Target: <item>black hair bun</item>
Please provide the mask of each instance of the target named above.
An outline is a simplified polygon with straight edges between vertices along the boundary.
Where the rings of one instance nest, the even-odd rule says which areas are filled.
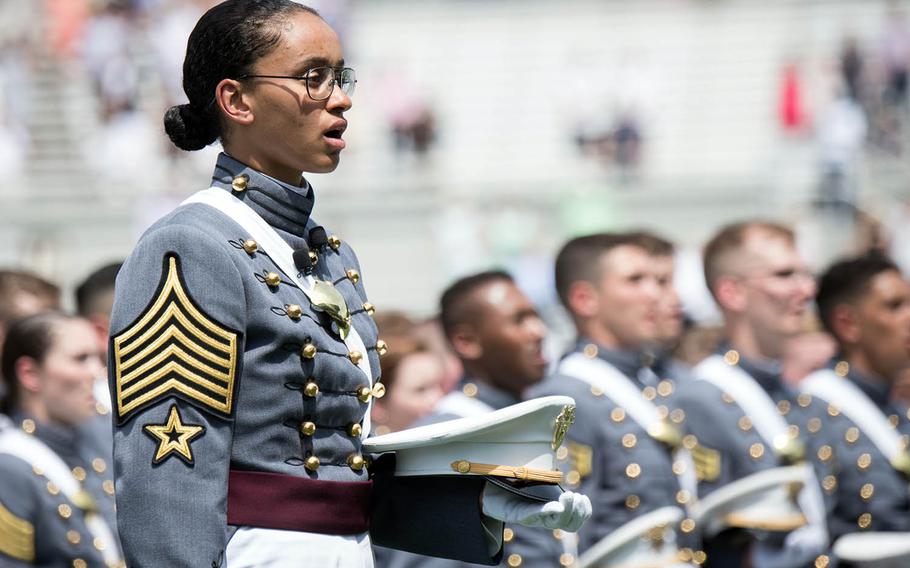
[[[199,150],[213,143],[218,137],[218,131],[216,121],[205,112],[189,104],[182,104],[168,108],[164,116],[164,123],[165,131],[172,142],[179,148],[186,151],[192,151]]]

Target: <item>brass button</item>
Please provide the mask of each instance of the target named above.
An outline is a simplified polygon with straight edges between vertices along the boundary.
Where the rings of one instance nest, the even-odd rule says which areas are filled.
[[[830,558],[826,555],[819,555],[816,559],[814,564],[815,568],[827,568],[830,563]]]
[[[858,428],[854,427],[849,427],[845,434],[845,440],[850,444],[854,444],[859,438],[859,432]]]
[[[291,304],[286,306],[286,312],[289,318],[295,320],[299,320],[302,315],[302,310],[300,306],[296,304]]]
[[[669,396],[673,391],[673,383],[668,380],[663,380],[658,384],[657,391],[660,396],[665,397]]]
[[[836,477],[832,475],[829,475],[822,479],[822,486],[825,491],[830,494],[836,489],[837,483]]]
[[[819,432],[821,428],[821,420],[818,418],[813,418],[808,421],[807,425],[807,429],[809,432],[814,434]]]
[[[471,469],[471,463],[465,460],[460,460],[455,463],[455,469],[458,473],[465,474],[470,473]]]
[[[686,518],[680,523],[680,527],[683,533],[690,533],[696,528],[696,524],[694,520],[690,518]]]
[[[704,551],[698,550],[693,553],[693,561],[698,565],[704,564],[707,559],[707,555]]]
[[[599,351],[597,346],[593,344],[587,344],[582,351],[584,355],[589,358],[593,358],[597,357]]]
[[[565,534],[561,529],[554,529],[552,533],[554,539],[558,540],[562,540],[564,538]]]
[[[685,412],[681,409],[674,409],[670,414],[670,419],[673,423],[678,424],[682,424],[685,420]]]
[[[641,472],[641,468],[639,464],[635,463],[630,463],[626,468],[625,472],[627,476],[631,479],[635,479],[639,476]]]
[[[596,397],[600,397],[604,395],[604,393],[603,389],[598,386],[594,385],[593,384],[590,388],[590,390],[591,394]]]
[[[92,467],[97,473],[101,473],[105,472],[107,468],[107,464],[102,458],[97,458],[92,461]]]
[[[830,445],[824,445],[819,448],[817,455],[822,462],[830,460],[833,454],[833,451]]]
[[[232,181],[232,187],[233,191],[238,192],[242,192],[246,190],[248,186],[249,176],[245,174],[241,174],[234,177]]]
[[[48,482],[46,486],[47,490],[51,495],[55,495],[59,494],[60,491],[58,487],[52,482]]]
[[[35,432],[36,426],[34,421],[30,419],[26,419],[22,421],[21,426],[22,430],[28,434],[32,434]]]
[[[514,537],[514,532],[512,529],[508,528],[504,528],[503,533],[503,542],[510,542]]]
[[[620,423],[625,419],[625,413],[624,409],[617,407],[612,410],[610,415],[613,422]]]
[[[73,560],[72,565],[73,568],[87,568],[87,564],[84,560],[80,558],[77,558]]]
[[[872,521],[872,517],[870,513],[864,513],[859,517],[857,522],[858,526],[862,529],[866,529],[870,526]]]
[[[574,555],[570,553],[564,553],[560,555],[559,561],[561,566],[565,567],[569,567],[573,565],[575,561]]]
[[[316,346],[310,343],[306,343],[308,344],[303,345],[301,349],[301,356],[306,359],[313,359],[317,353],[317,349]]]
[[[690,502],[691,498],[691,493],[686,490],[679,490],[676,495],[676,500],[678,504],[684,505]]]
[[[474,383],[468,382],[463,386],[462,391],[465,395],[472,398],[476,396],[478,391],[478,387]]]
[[[341,239],[334,235],[328,236],[328,243],[331,248],[336,251],[340,248],[341,243]]]
[[[303,421],[299,426],[299,432],[305,436],[310,436],[314,435],[316,431],[316,426],[314,422],[308,421]]]
[[[787,400],[780,400],[777,404],[778,411],[782,415],[786,415],[790,412],[791,408],[791,403]]]
[[[868,483],[862,486],[860,493],[861,498],[865,501],[870,500],[874,493],[874,484]]]
[[[93,541],[93,545],[97,550],[101,551],[105,550],[106,547],[103,541],[99,538],[95,538]]]
[[[379,399],[384,397],[386,393],[386,388],[384,384],[380,382],[375,384],[372,389],[372,393],[373,397]]]
[[[834,371],[838,376],[842,377],[846,377],[849,373],[850,369],[850,364],[846,361],[839,361],[835,366]]]
[[[105,480],[102,485],[102,487],[105,493],[110,496],[113,496],[115,492],[115,488],[114,484],[112,480]]]
[[[738,352],[731,349],[726,352],[724,356],[724,360],[728,365],[733,366],[737,365],[740,360],[740,356]]]
[[[857,465],[859,469],[864,470],[868,468],[871,464],[871,455],[868,453],[864,453],[860,455],[857,461]]]
[[[309,258],[313,266],[317,265],[319,260],[318,254],[314,251],[310,250],[308,253]]]
[[[372,395],[372,389],[368,386],[361,386],[357,391],[357,397],[361,402],[365,403],[369,402]]]
[[[556,458],[561,461],[567,459],[569,454],[569,449],[565,446],[560,446],[556,452]]]
[[[247,254],[252,255],[258,251],[258,244],[255,240],[251,239],[247,239],[243,241],[242,246],[244,250]]]
[[[281,279],[280,275],[274,272],[268,272],[265,277],[265,281],[268,286],[272,287],[276,287],[281,283]]]
[[[637,442],[637,439],[635,435],[631,433],[624,435],[622,439],[622,443],[623,447],[628,448],[634,448]]]
[[[362,361],[363,356],[361,352],[355,350],[348,353],[348,357],[353,364],[357,365]]]
[[[679,460],[674,462],[671,469],[675,475],[680,476],[684,474],[686,470],[686,462]]]
[[[365,464],[364,458],[360,455],[355,454],[350,456],[347,461],[351,469],[355,471],[361,471]]]
[[[807,407],[812,403],[812,396],[806,393],[800,393],[797,398],[797,402],[800,407],[805,408]]]
[[[44,469],[36,465],[34,465],[32,469],[34,474],[39,476],[44,475]]]
[[[752,458],[757,460],[761,458],[764,454],[764,445],[760,443],[755,443],[750,446],[749,453]]]
[[[72,544],[77,544],[81,541],[81,537],[80,533],[74,530],[69,530],[66,535],[67,540]]]
[[[359,282],[360,276],[359,272],[354,269],[348,269],[345,273],[347,278],[353,283],[355,284]]]
[[[507,563],[510,568],[516,568],[522,565],[522,557],[518,554],[510,554],[507,560]]]
[[[316,397],[319,392],[319,386],[314,382],[310,381],[305,386],[303,391],[305,395],[310,398]]]
[[[77,467],[73,468],[72,473],[73,477],[78,481],[84,481],[86,478],[86,470],[78,465]]]
[[[100,415],[105,416],[108,414],[109,410],[106,406],[99,402],[96,405],[95,410],[96,408],[96,413]]]
[[[840,412],[838,408],[832,405],[829,405],[827,411],[830,416],[834,417],[839,416]]]
[[[738,424],[739,429],[746,432],[752,429],[752,422],[750,418],[746,416],[744,416],[739,419]]]
[[[643,397],[647,400],[652,401],[656,398],[657,392],[655,388],[651,386],[646,386],[642,391]]]
[[[640,505],[640,497],[634,494],[627,496],[625,502],[626,509],[633,510],[637,509]]]
[[[354,437],[358,437],[362,435],[363,429],[361,423],[353,423],[348,427],[347,432],[349,436]]]
[[[305,468],[310,471],[316,471],[320,465],[320,461],[318,457],[314,456],[309,456],[305,461]]]
[[[366,302],[362,304],[362,306],[363,310],[370,316],[374,315],[375,311],[375,307],[372,303],[368,302]]]
[[[58,514],[64,519],[68,519],[72,516],[72,511],[71,507],[66,504],[60,504],[58,507]]]
[[[566,477],[566,482],[571,486],[576,486],[580,483],[581,477],[580,472],[576,470],[570,470]]]
[[[899,424],[900,420],[899,416],[895,414],[891,414],[888,418],[889,424],[890,424],[892,428],[896,428]]]
[[[732,404],[736,401],[735,400],[731,395],[725,392],[721,395],[722,400],[727,404]]]
[[[380,356],[384,356],[388,351],[388,347],[387,343],[383,340],[379,339],[376,344],[376,351]]]
[[[690,434],[683,437],[682,442],[683,447],[689,450],[693,449],[697,446],[698,442],[697,438],[693,435]]]

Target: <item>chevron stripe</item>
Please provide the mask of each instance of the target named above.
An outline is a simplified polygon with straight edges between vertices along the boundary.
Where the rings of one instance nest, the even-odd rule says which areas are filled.
[[[239,333],[221,325],[198,308],[187,293],[180,275],[179,260],[176,255],[167,255],[162,280],[154,300],[137,321],[113,338],[114,364],[118,418],[122,423],[130,418],[132,414],[170,395],[175,395],[225,418],[233,413],[233,398],[238,358]]]
[[[15,559],[28,563],[33,562],[35,557],[35,538],[33,525],[29,522],[16,516],[0,503],[0,552]]]

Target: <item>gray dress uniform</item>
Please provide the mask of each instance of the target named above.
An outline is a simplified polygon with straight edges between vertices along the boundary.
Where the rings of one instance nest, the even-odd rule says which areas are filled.
[[[318,309],[241,226],[217,210],[200,203],[184,204],[156,223],[142,237],[118,275],[111,327],[109,376],[114,416],[114,451],[119,528],[129,566],[219,566],[236,526],[341,535],[370,533],[374,542],[424,553],[495,564],[499,557],[490,553],[479,504],[482,481],[462,480],[457,484],[417,478],[398,479],[386,474],[381,459],[369,467],[360,447],[370,398],[381,394],[379,357],[387,347],[378,337],[355,254],[347,244],[321,231],[310,216],[314,203],[313,188],[286,185],[221,154],[211,183],[249,205],[301,257],[299,267],[311,264],[313,278],[332,283],[343,298],[367,352],[350,351],[328,311]],[[367,357],[373,377],[367,377],[357,363]]]
[[[821,425],[831,445],[821,450],[832,471],[827,487],[832,495],[835,504],[829,522],[832,541],[847,533],[872,531],[893,532],[910,532],[910,491],[908,487],[908,471],[904,463],[904,471],[898,470],[856,423],[832,406]],[[860,374],[843,361],[831,361],[830,369],[860,389],[888,419],[890,423],[903,437],[904,447],[910,438],[910,421],[906,412],[889,403],[889,390],[885,383]]]
[[[12,454],[0,452],[0,533],[0,567],[21,567],[26,566],[79,568],[107,566],[102,553],[103,543],[94,539],[86,521],[86,514],[93,512],[100,514],[115,535],[114,486],[108,455],[84,429],[63,427],[40,423],[24,415],[14,415],[13,419],[25,433],[36,438],[61,458],[88,497],[76,504],[39,468]]]
[[[579,552],[583,552],[616,529],[640,515],[668,506],[685,507],[694,496],[680,486],[679,476],[683,474],[683,462],[674,461],[671,447],[651,435],[600,390],[577,378],[556,373],[528,392],[528,398],[551,395],[568,395],[576,400],[576,421],[567,434],[567,444],[556,456],[566,459],[568,486],[589,496],[593,506],[593,515],[579,533]],[[582,338],[572,352],[599,358],[613,366],[637,385],[646,399],[651,400],[671,423],[681,430],[685,427],[686,415],[675,403],[678,385],[673,379],[659,379],[647,366],[653,360],[637,352],[609,350]],[[690,560],[697,543],[694,522],[687,518],[682,522],[679,544]]]
[[[779,413],[789,425],[789,433],[794,443],[781,452],[767,444],[754,426],[752,417],[746,415],[730,394],[707,381],[694,380],[680,398],[680,403],[689,416],[688,429],[693,438],[693,455],[699,479],[699,497],[703,498],[719,488],[756,472],[809,460],[825,492],[825,510],[829,512],[834,502],[829,498],[836,484],[830,465],[830,447],[821,423],[827,416],[825,407],[806,394],[800,394],[786,384],[781,377],[779,365],[773,362],[760,362],[749,360],[725,345],[718,350],[727,364],[739,367],[754,379],[776,405]],[[751,539],[746,535],[726,532],[705,544],[710,566],[726,566],[745,555]],[[828,556],[818,557],[816,552],[808,557],[794,560],[793,566],[827,566]]]
[[[575,535],[558,529],[552,531],[545,529],[528,527],[518,524],[505,528],[503,536],[503,558],[499,565],[503,567],[514,567],[521,566],[531,568],[541,567],[570,566],[575,560],[574,555],[566,551],[562,543],[563,539],[574,539]],[[383,548],[376,548],[376,568],[469,568],[477,564],[434,558]],[[512,395],[483,381],[464,378],[456,391],[447,396],[462,396],[488,406],[490,411],[501,409],[521,402]],[[419,420],[416,426],[461,418],[466,415],[441,408],[430,415]]]

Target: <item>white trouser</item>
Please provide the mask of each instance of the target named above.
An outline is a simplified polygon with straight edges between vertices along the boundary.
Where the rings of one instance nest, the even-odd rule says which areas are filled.
[[[222,568],[374,568],[370,538],[367,533],[353,536],[342,536],[260,528],[242,527],[237,530],[228,543]]]

